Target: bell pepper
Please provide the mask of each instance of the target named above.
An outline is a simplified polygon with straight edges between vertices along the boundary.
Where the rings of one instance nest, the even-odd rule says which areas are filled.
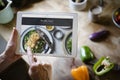
[[[94,56],[91,50],[88,46],[82,46],[80,49],[80,57],[83,62],[86,62],[91,60],[95,57]]]
[[[71,74],[74,79],[75,80],[89,80],[89,74],[87,66],[83,65],[77,68],[75,68],[71,70]]]
[[[109,57],[102,57],[94,64],[93,69],[95,73],[95,74],[100,76],[108,72],[114,67],[114,63],[111,62]]]

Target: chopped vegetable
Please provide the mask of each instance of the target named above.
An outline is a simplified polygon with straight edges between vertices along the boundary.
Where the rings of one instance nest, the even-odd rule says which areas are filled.
[[[25,45],[31,47],[29,48],[34,48],[36,43],[40,38],[38,33],[34,32],[29,36],[29,38]]]
[[[72,50],[72,39],[70,37],[67,42],[67,48],[69,52],[70,54]]]
[[[37,34],[35,30],[32,30],[30,31],[24,36],[23,41],[23,47],[25,51],[27,50],[27,46],[29,46],[32,50],[33,53],[41,53],[45,48],[46,43],[45,42],[42,38],[39,37],[38,32]]]
[[[108,37],[109,33],[109,31],[107,30],[101,30],[103,31],[96,32],[90,35],[89,38],[91,40],[97,42],[102,41]]]
[[[89,74],[87,66],[83,65],[79,67],[71,70],[71,74],[74,79],[77,80],[89,80]]]
[[[95,65],[94,63],[93,69],[95,73],[95,74],[100,76],[110,71],[114,66],[114,64],[110,61],[109,57],[101,57]]]
[[[82,46],[80,49],[80,57],[83,62],[86,62],[91,60],[95,57],[94,56],[91,50],[88,46]]]

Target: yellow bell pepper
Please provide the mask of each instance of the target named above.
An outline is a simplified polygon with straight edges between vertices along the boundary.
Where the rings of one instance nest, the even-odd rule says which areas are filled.
[[[89,74],[87,66],[83,65],[77,68],[75,68],[71,70],[71,74],[74,79],[75,80],[89,80]]]

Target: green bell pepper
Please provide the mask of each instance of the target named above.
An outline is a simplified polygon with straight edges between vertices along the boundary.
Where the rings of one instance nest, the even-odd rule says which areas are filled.
[[[80,49],[80,57],[83,62],[86,62],[91,60],[95,57],[94,56],[91,50],[88,46],[82,46]]]
[[[109,57],[102,57],[94,64],[93,69],[95,73],[95,74],[100,76],[110,71],[114,66],[115,65],[111,62]]]

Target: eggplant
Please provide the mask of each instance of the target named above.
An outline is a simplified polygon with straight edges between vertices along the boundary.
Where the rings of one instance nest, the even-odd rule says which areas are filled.
[[[89,38],[91,41],[98,42],[102,41],[106,39],[110,33],[108,30],[101,30],[103,31],[96,32],[90,35]]]

